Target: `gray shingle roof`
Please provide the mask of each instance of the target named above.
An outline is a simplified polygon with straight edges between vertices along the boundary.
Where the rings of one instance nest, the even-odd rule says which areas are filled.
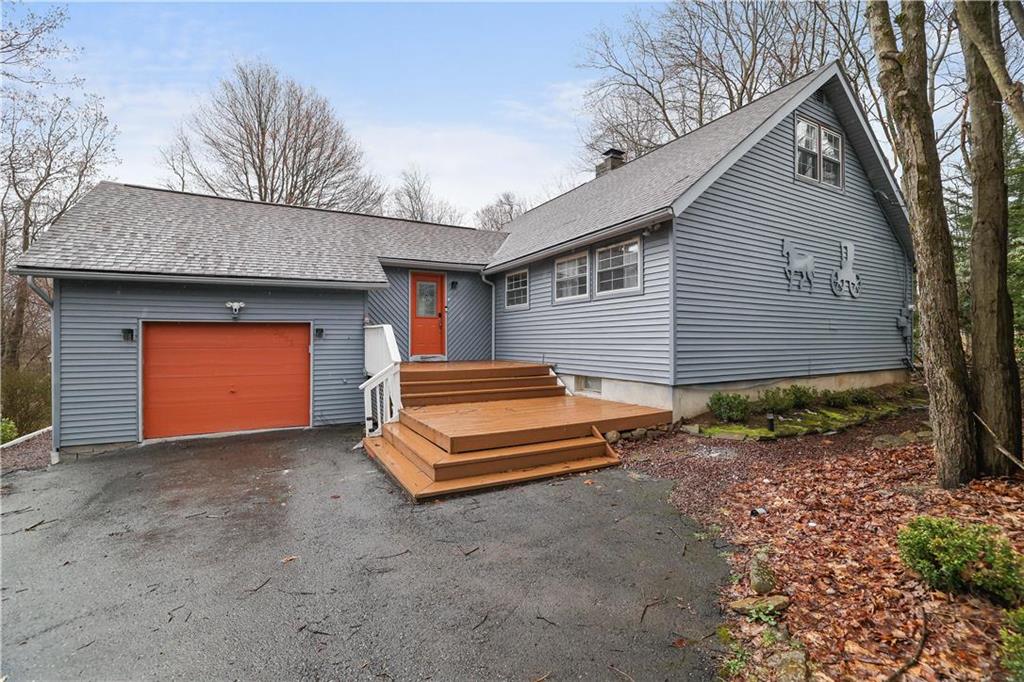
[[[668,207],[717,163],[795,96],[822,71],[832,68],[830,64],[767,95],[742,108],[722,117],[526,212],[504,228],[511,234],[497,251],[489,266],[494,267],[618,224]]]
[[[101,182],[34,243],[30,250],[16,261],[15,268],[103,271],[117,273],[232,277],[379,284],[387,282],[379,260],[387,259],[486,265],[506,235],[501,233],[349,213],[228,199],[106,182]]]

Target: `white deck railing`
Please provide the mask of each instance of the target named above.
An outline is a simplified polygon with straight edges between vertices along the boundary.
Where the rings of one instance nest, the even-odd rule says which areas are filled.
[[[364,391],[364,407],[365,431],[367,436],[377,436],[381,434],[384,424],[397,421],[402,407],[401,399],[400,370],[401,359],[392,325],[369,325],[364,328],[364,370],[371,378],[361,384],[359,388]]]

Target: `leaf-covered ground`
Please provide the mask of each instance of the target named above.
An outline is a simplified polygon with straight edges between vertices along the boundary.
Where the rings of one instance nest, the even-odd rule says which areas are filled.
[[[913,445],[893,450],[872,450],[869,443],[875,435],[913,429],[925,418],[919,411],[861,427],[833,436],[816,436],[765,443],[717,441],[679,434],[652,441],[624,445],[626,465],[651,473],[678,479],[674,500],[681,510],[719,527],[737,551],[732,558],[739,580],[725,589],[724,601],[750,595],[745,568],[752,550],[767,548],[782,592],[792,599],[781,623],[808,654],[815,680],[885,680],[913,657],[921,642],[925,621],[928,628],[919,662],[907,671],[906,680],[1003,679],[998,665],[999,629],[1004,621],[1003,610],[982,597],[948,595],[931,591],[900,564],[895,539],[900,527],[919,514],[950,516],[966,522],[983,522],[1000,527],[1019,550],[1024,551],[1024,480],[984,479],[957,491],[944,491],[935,486],[933,454],[930,445]],[[766,673],[759,666],[774,648],[764,644],[765,625],[734,619],[730,625],[752,653],[745,673],[758,679]],[[768,511],[763,516],[750,514],[757,507]]]

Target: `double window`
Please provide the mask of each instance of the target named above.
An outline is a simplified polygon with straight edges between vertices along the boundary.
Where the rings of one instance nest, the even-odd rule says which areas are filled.
[[[529,271],[525,269],[524,270],[513,272],[506,275],[505,282],[505,304],[506,308],[513,307],[524,307],[528,305],[529,301]]]
[[[835,187],[843,187],[843,171],[842,164],[843,154],[841,134],[811,121],[797,117],[795,141],[796,147],[796,172],[799,177]]]
[[[589,253],[584,253],[561,258],[555,261],[554,272],[554,300],[567,300],[587,297],[589,292]]]
[[[599,298],[606,295],[636,292],[642,290],[641,277],[642,261],[640,237],[635,237],[628,240],[600,247],[593,250],[557,258],[554,262],[552,276],[552,300],[557,303],[579,300],[588,300],[593,296]],[[529,269],[509,272],[505,277],[505,308],[524,308],[529,306]],[[590,274],[593,265],[595,275]]]

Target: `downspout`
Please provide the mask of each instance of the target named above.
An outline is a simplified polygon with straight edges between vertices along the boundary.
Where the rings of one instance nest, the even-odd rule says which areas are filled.
[[[36,294],[47,306],[50,310],[51,318],[51,388],[55,385],[56,377],[56,367],[54,361],[56,350],[56,332],[54,316],[54,301],[40,285],[36,282],[34,277],[30,275],[26,277],[26,283],[30,290]],[[57,447],[58,428],[55,423],[52,432],[53,440],[53,444],[50,455],[50,461],[53,466],[61,461]],[[56,404],[56,397],[55,395],[51,397],[55,406]]]
[[[491,360],[495,360],[495,322],[496,312],[495,308],[496,302],[495,295],[495,286],[493,282],[489,281],[481,269],[480,274],[481,280],[491,288],[491,307],[490,311],[491,315]]]
[[[41,288],[35,280],[34,276],[28,275],[26,278],[28,287],[41,299],[42,299],[52,311],[53,308],[53,300],[42,287]]]

